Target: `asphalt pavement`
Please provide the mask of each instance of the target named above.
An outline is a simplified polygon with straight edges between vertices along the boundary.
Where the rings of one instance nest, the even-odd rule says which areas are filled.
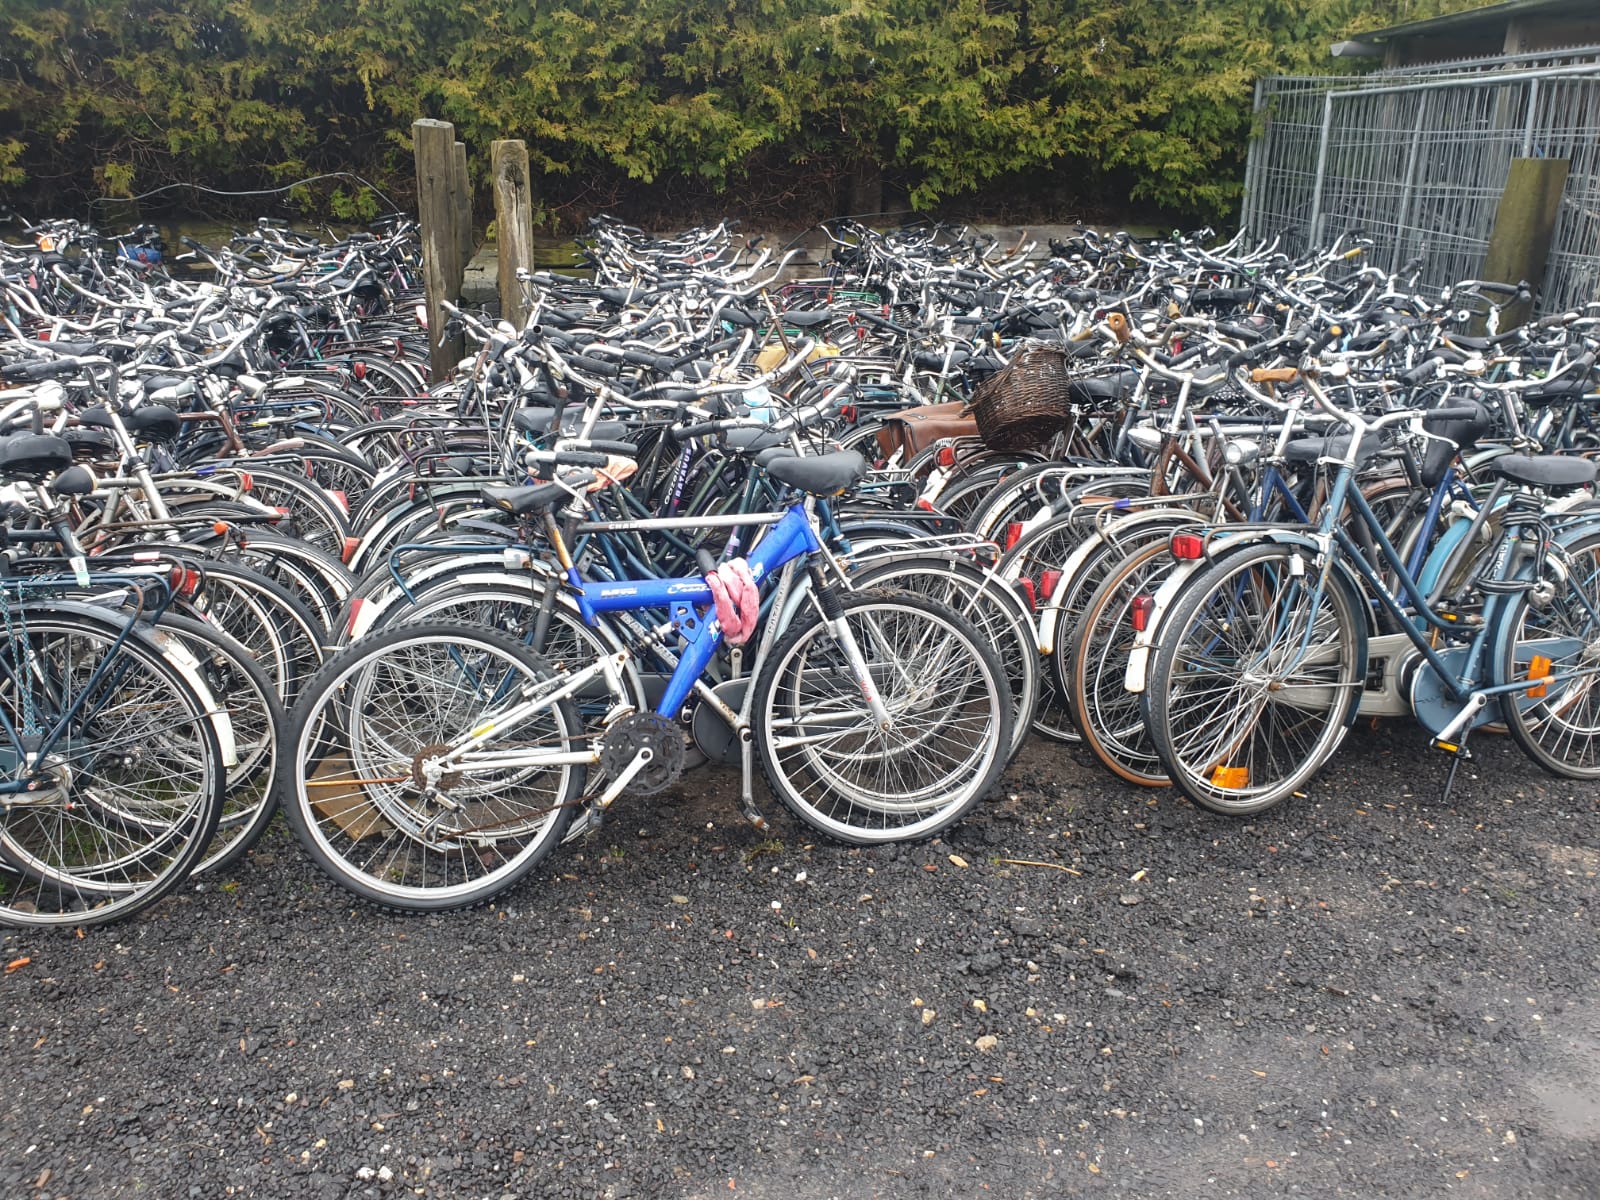
[[[1445,766],[1413,726],[1359,730],[1304,797],[1251,821],[1228,820],[1112,780],[1069,747],[1033,742],[1007,775],[1003,793],[939,842],[861,851],[819,841],[779,810],[765,835],[739,821],[730,772],[696,771],[662,798],[621,801],[607,825],[493,907],[440,917],[402,918],[360,904],[320,876],[279,822],[251,858],[118,927],[3,935],[7,1071],[0,1092],[0,1197],[592,1197],[688,1198],[1384,1196],[1590,1200],[1600,1194],[1600,943],[1593,916],[1600,859],[1600,788],[1543,777],[1506,742],[1485,737],[1447,804],[1439,799]]]

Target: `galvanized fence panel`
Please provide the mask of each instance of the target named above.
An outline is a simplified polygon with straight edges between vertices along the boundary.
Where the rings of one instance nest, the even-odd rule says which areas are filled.
[[[1371,238],[1374,262],[1395,270],[1414,258],[1422,259],[1422,285],[1435,289],[1479,274],[1512,158],[1565,156],[1571,164],[1540,301],[1540,311],[1558,311],[1600,298],[1600,47],[1353,76],[1286,77],[1261,81],[1257,88],[1257,127],[1248,162],[1242,226],[1254,240],[1276,239],[1290,252],[1331,244],[1342,235]]]

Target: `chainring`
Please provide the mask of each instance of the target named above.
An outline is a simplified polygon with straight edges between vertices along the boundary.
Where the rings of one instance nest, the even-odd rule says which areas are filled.
[[[684,742],[682,732],[674,722],[654,713],[636,713],[619,719],[605,730],[600,747],[600,766],[607,776],[614,779],[632,762],[639,749],[649,747],[654,756],[630,781],[624,792],[633,795],[651,795],[667,789],[681,776],[684,763]]]

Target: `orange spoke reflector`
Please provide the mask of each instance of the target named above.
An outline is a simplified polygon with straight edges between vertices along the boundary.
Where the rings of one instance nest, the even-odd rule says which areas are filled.
[[[1530,680],[1547,680],[1551,673],[1552,661],[1548,656],[1536,654],[1531,659],[1528,676]],[[1532,698],[1542,698],[1547,694],[1548,683],[1541,682],[1527,689],[1527,695]]]
[[[1249,771],[1247,767],[1229,766],[1218,765],[1213,771],[1211,781],[1215,787],[1231,790],[1241,790],[1249,786]]]

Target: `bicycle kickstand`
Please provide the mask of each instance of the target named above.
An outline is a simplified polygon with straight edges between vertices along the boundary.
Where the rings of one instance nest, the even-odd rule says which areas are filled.
[[[1433,739],[1433,746],[1451,755],[1451,762],[1441,797],[1441,803],[1448,802],[1460,763],[1465,759],[1470,760],[1472,756],[1466,745],[1475,716],[1489,703],[1489,697],[1481,692],[1473,692],[1460,712]]]

